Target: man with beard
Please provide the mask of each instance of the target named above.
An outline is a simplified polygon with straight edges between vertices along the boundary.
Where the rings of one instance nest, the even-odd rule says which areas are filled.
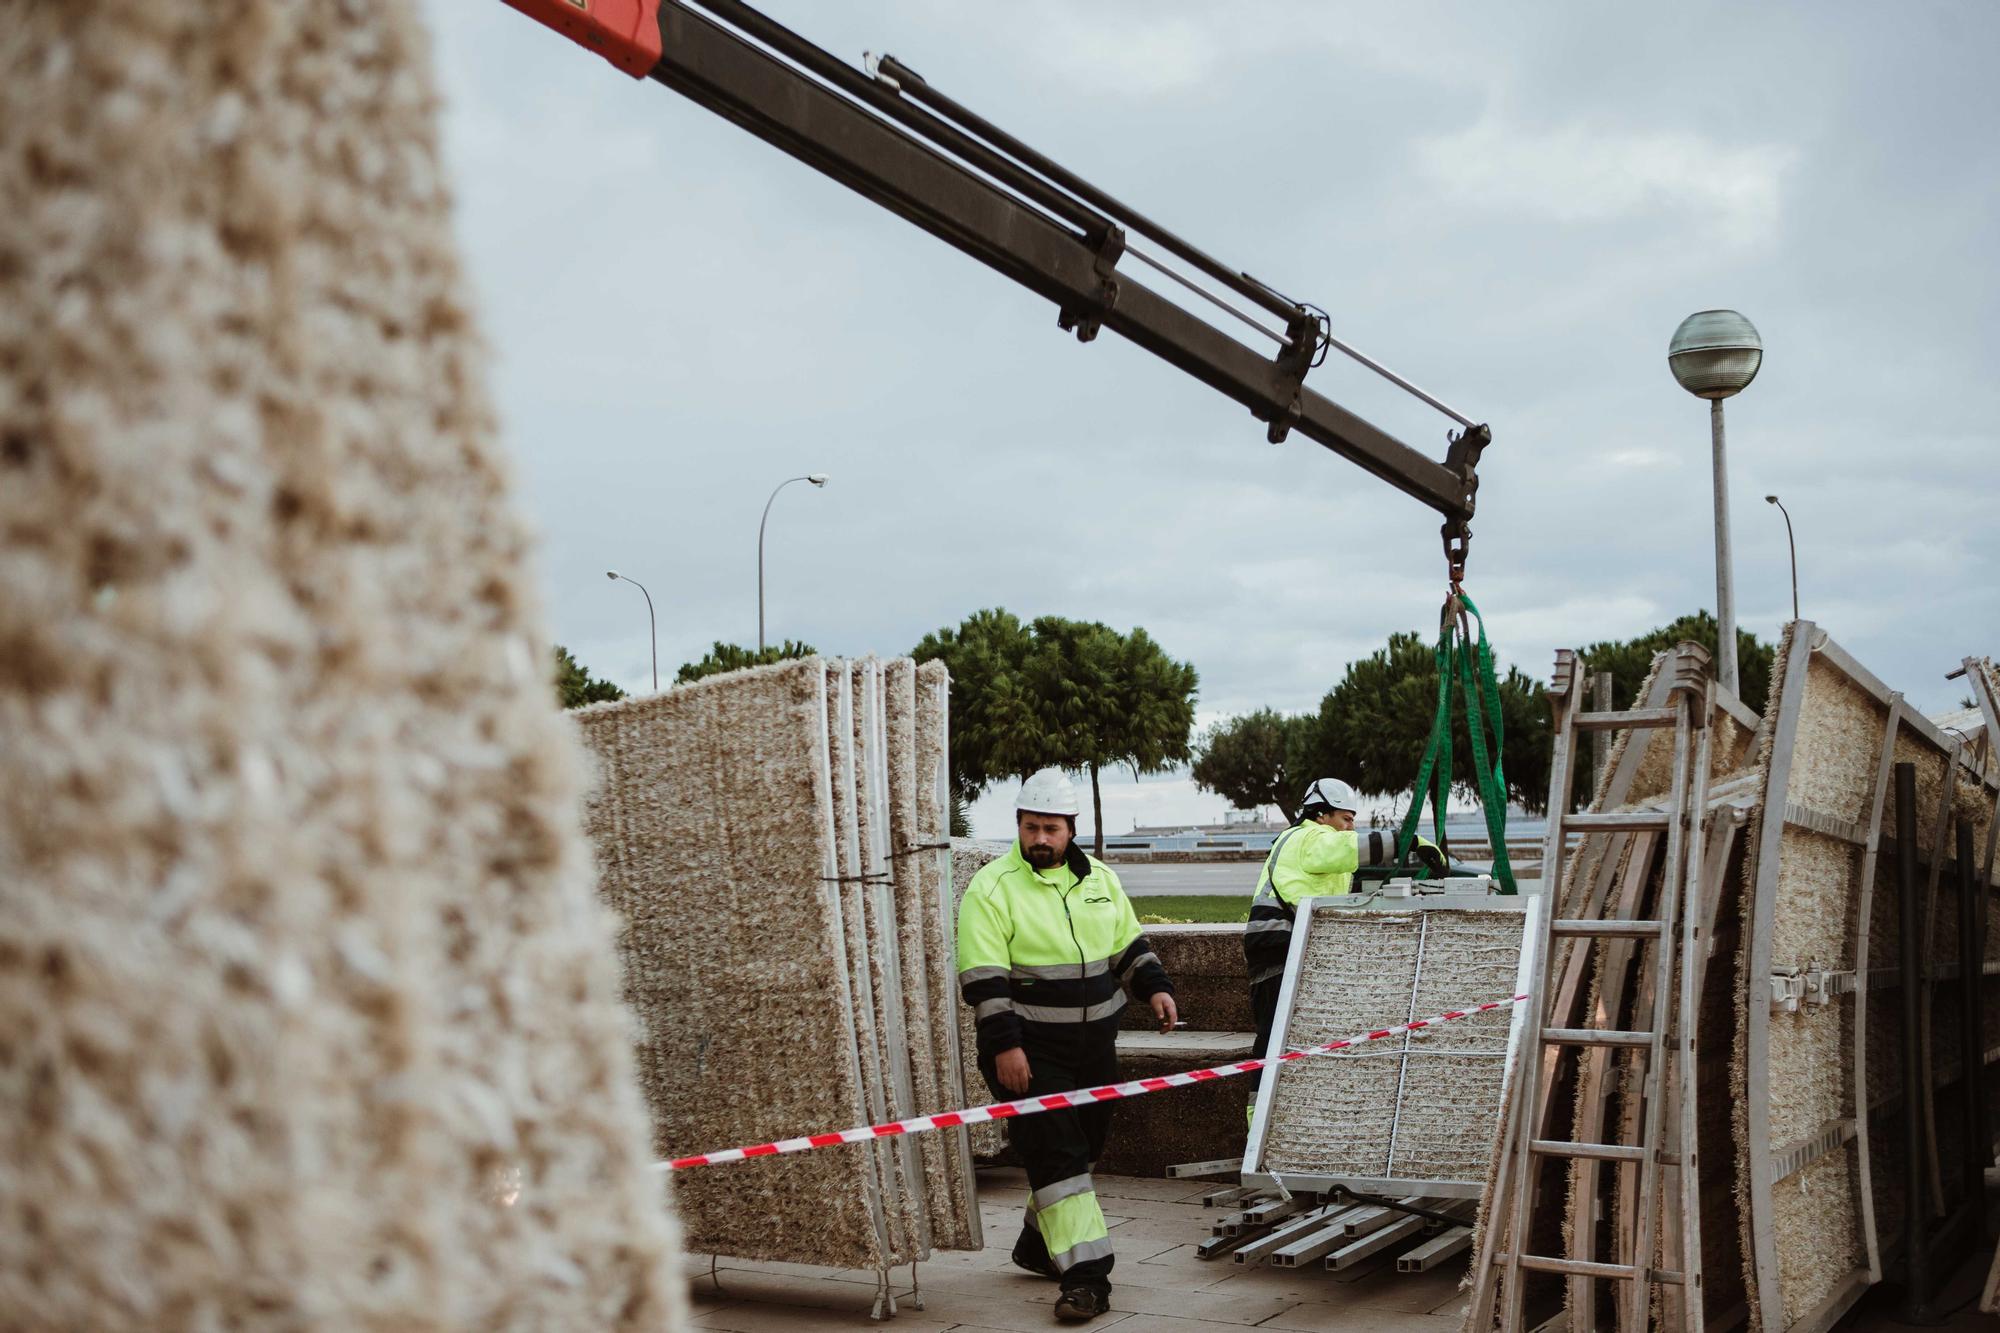
[[[1010,852],[978,871],[958,909],[958,966],[962,1000],[976,1009],[979,1067],[995,1098],[1012,1099],[1117,1082],[1115,1043],[1119,1012],[1131,996],[1148,1004],[1163,1033],[1178,1019],[1171,985],[1114,873],[1074,845],[1077,790],[1061,772],[1051,767],[1029,777],[1017,800],[1017,840]],[[1059,1319],[1081,1322],[1107,1311],[1114,1254],[1090,1172],[1104,1145],[1112,1106],[1102,1103],[1008,1119],[1009,1141],[1026,1166],[1031,1192],[1013,1263],[1062,1284],[1054,1312]]]

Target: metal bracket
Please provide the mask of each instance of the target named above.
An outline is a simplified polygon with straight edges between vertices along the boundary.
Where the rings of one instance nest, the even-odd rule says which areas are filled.
[[[1291,316],[1287,328],[1288,344],[1274,360],[1274,399],[1287,405],[1269,420],[1266,439],[1271,444],[1283,443],[1300,417],[1301,406],[1299,395],[1306,373],[1319,359],[1322,330],[1322,316],[1300,305]]]
[[[1568,696],[1575,684],[1577,673],[1577,657],[1574,651],[1569,649],[1557,649],[1555,664],[1546,693],[1553,707],[1562,703]]]
[[[1099,332],[1104,318],[1115,308],[1120,292],[1119,282],[1115,269],[1126,248],[1126,232],[1115,224],[1108,226],[1096,247],[1093,268],[1098,278],[1097,302],[1087,311],[1064,306],[1059,312],[1058,325],[1065,331],[1074,331],[1078,342],[1092,342]]]
[[[1801,975],[1774,974],[1769,979],[1771,1008],[1775,1011],[1789,1013],[1797,1012],[1804,995],[1804,979]]]
[[[1858,984],[1855,972],[1809,968],[1797,973],[1775,973],[1769,978],[1771,1007],[1775,1011],[1795,1014],[1804,1003],[1822,1008],[1841,995],[1853,992]]]

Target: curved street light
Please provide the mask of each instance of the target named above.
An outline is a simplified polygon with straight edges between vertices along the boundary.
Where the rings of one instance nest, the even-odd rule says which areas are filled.
[[[640,589],[645,597],[649,615],[649,629],[652,645],[652,679],[654,692],[658,693],[657,648],[657,635],[654,608],[650,598],[650,593],[638,582],[613,570],[608,570],[605,575],[613,581],[625,581]]]
[[[1765,495],[1766,502],[1779,508],[1784,517],[1787,529],[1788,547],[1790,554],[1793,612],[1793,621],[1799,619],[1799,613],[1796,568],[1796,551],[1792,525],[1788,511],[1776,494]]]
[[[1710,400],[1713,456],[1718,636],[1718,677],[1732,693],[1740,693],[1731,564],[1722,400],[1739,392],[1753,381],[1760,369],[1763,350],[1759,333],[1747,318],[1732,310],[1710,310],[1693,313],[1680,324],[1670,341],[1669,366],[1678,383],[1694,395]]]
[[[817,488],[823,488],[829,477],[825,474],[809,474],[787,479],[779,483],[772,491],[767,501],[760,524],[758,543],[758,648],[760,655],[765,647],[764,551],[764,537],[770,509],[779,491],[794,482],[805,481]]]

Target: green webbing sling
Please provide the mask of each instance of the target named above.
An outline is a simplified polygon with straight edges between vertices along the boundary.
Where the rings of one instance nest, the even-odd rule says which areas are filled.
[[[1432,802],[1434,841],[1445,848],[1445,816],[1453,775],[1452,726],[1454,684],[1465,702],[1475,779],[1493,853],[1493,872],[1504,894],[1517,893],[1506,846],[1506,789],[1502,760],[1504,741],[1502,712],[1491,649],[1477,605],[1461,591],[1447,604],[1435,656],[1438,678],[1438,702],[1431,735],[1418,773],[1411,804],[1396,839],[1396,865],[1405,868],[1427,794]],[[1472,641],[1467,615],[1479,624],[1476,646]]]

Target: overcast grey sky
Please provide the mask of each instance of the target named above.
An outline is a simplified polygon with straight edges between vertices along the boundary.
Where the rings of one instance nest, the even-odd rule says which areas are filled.
[[[1957,701],[1942,673],[1968,652],[2000,653],[1994,550],[2000,91],[1991,75],[2000,8],[1986,3],[1873,5],[936,4],[768,0],[766,10],[845,59],[888,49],[936,86],[1227,261],[1331,311],[1335,332],[1492,427],[1468,579],[1503,659],[1545,677],[1555,648],[1641,632],[1714,601],[1706,406],[1675,386],[1664,363],[1668,336],[1689,311],[1730,305],[1757,323],[1768,349],[1760,379],[1728,408],[1739,623],[1770,639],[1790,611],[1784,523],[1763,495],[1781,494],[1798,525],[1801,609],[1924,709]],[[1273,448],[1247,412],[1113,335],[1079,346],[1037,297],[657,84],[633,80],[492,0],[428,0],[448,103],[445,139],[508,443],[541,537],[552,630],[593,669],[635,689],[648,684],[645,602],[605,568],[645,581],[657,602],[663,675],[719,639],[755,642],[757,518],[773,483],[809,471],[832,474],[824,492],[795,485],[776,501],[767,548],[769,632],[840,654],[895,653],[981,606],[1141,626],[1200,671],[1203,721],[1265,705],[1304,710],[1391,631],[1433,626],[1443,573],[1434,514],[1300,436]],[[1437,457],[1447,420],[1332,361],[1310,383]],[[1106,827],[1216,816],[1223,802],[1172,778],[1107,791]],[[988,832],[1006,807],[998,793],[975,816]]]

